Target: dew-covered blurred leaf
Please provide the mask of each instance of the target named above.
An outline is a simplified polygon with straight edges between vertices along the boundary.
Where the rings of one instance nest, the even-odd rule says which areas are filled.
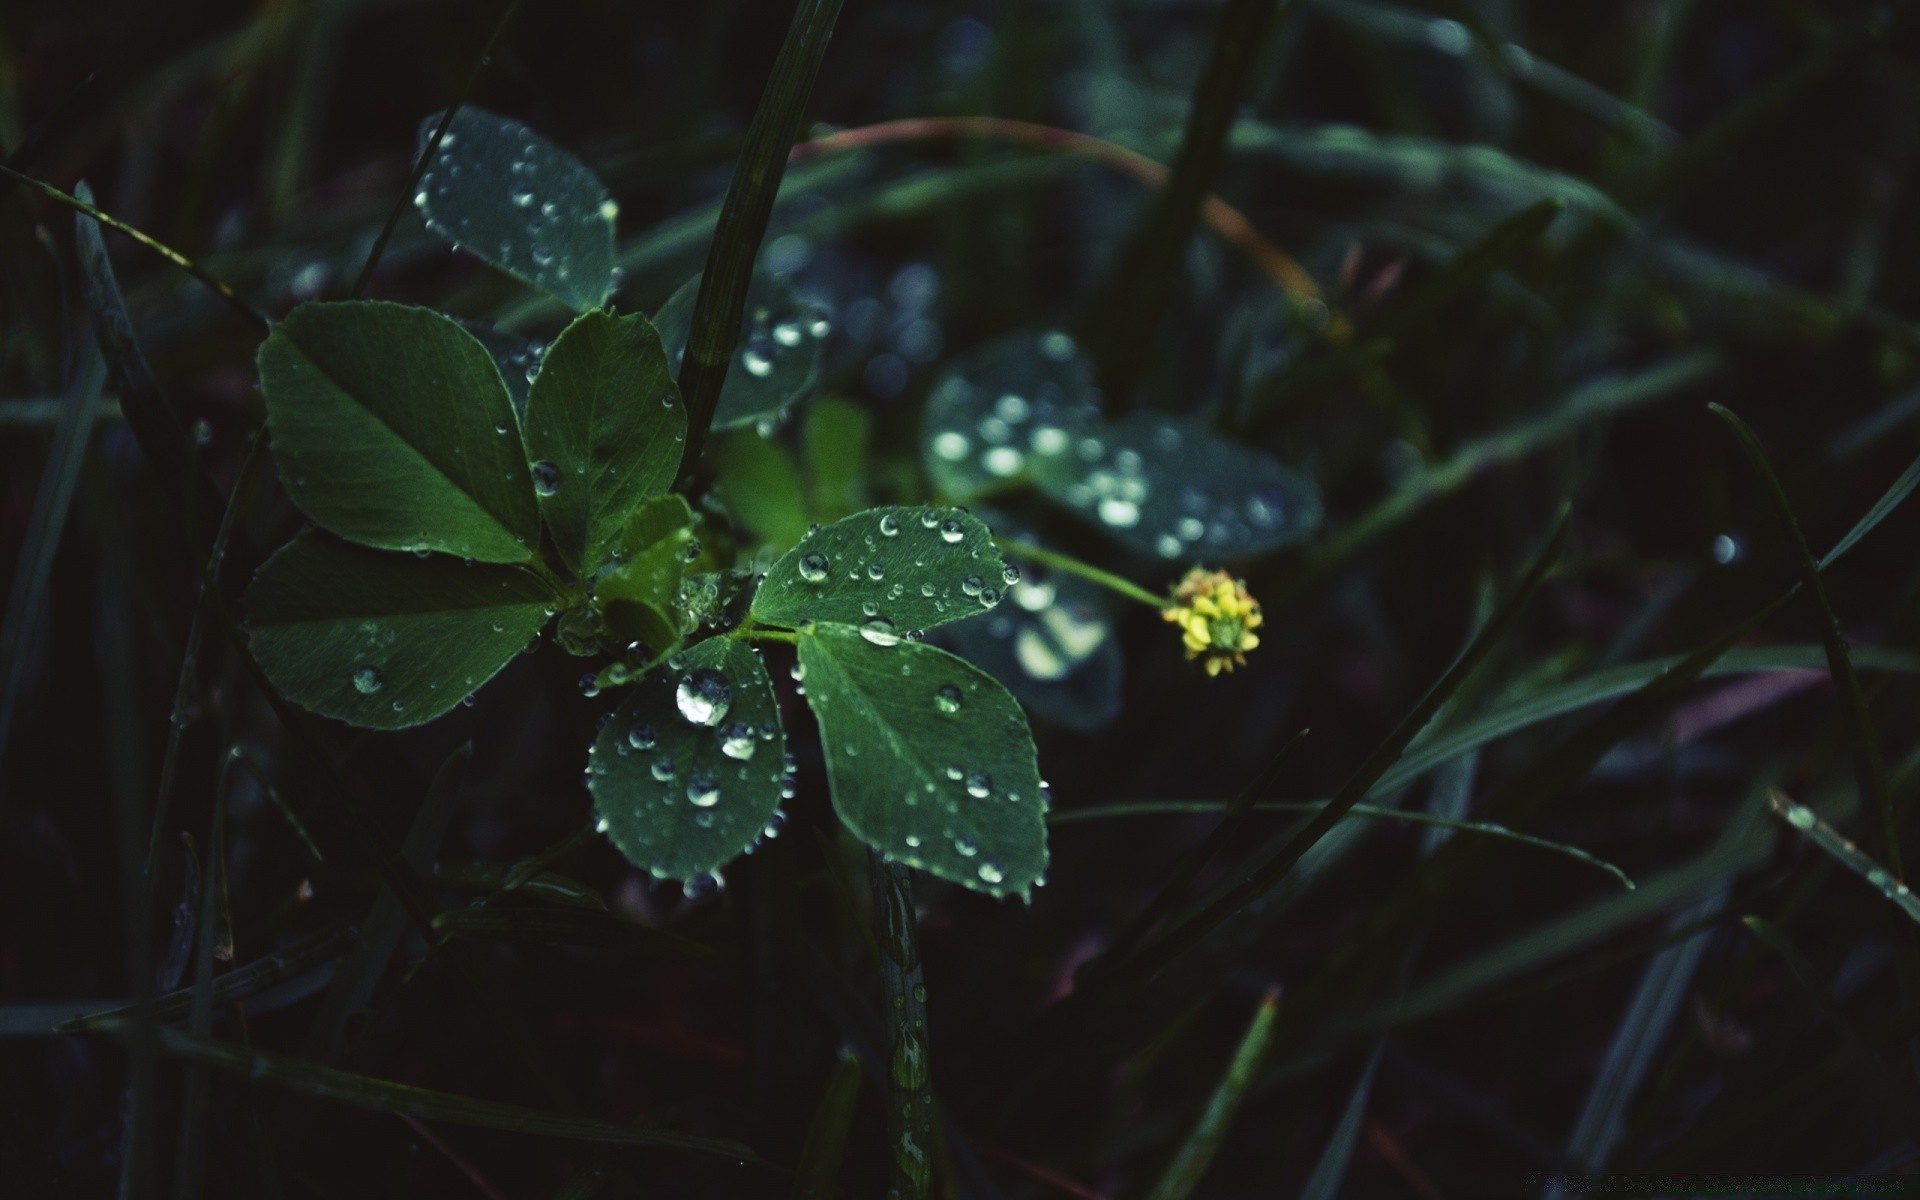
[[[795,627],[812,620],[860,626],[876,639],[885,640],[976,615],[998,604],[1008,584],[1008,572],[986,526],[964,511],[948,508],[888,506],[868,510],[810,532],[769,569],[753,601],[752,616],[770,624]]]
[[[512,333],[484,321],[455,317],[456,322],[482,344],[499,369],[513,403],[516,418],[524,418],[531,382],[537,373],[547,347],[544,343]]]
[[[618,208],[597,176],[582,163],[518,122],[471,106],[459,109],[422,179],[414,201],[431,228],[456,246],[543,290],[579,312],[603,307],[616,285],[614,229]],[[424,149],[441,118],[437,113],[420,125],[419,146]]]
[[[622,527],[638,508],[670,487],[682,461],[686,416],[657,335],[645,317],[591,312],[578,317],[552,344],[531,387],[524,435],[538,504],[562,560],[579,575],[591,574],[608,561]]]
[[[914,641],[875,642],[863,631],[836,624],[819,624],[801,634],[799,652],[809,703],[818,719],[834,805],[843,822],[866,843],[887,856],[956,883],[997,896],[1028,893],[1043,876],[1047,861],[1043,798],[1032,739],[1024,713],[998,681],[952,654]]]
[[[831,396],[815,403],[806,416],[802,440],[811,484],[812,514],[821,521],[836,520],[860,509],[865,505],[865,476],[872,422],[866,409],[850,401]]]
[[[1218,434],[1197,421],[1140,413],[1100,426],[1088,426],[1071,454],[1054,455],[1036,462],[1033,479],[1038,488],[1135,551],[1169,560],[1221,559],[1247,556],[1281,548],[1310,536],[1319,526],[1323,511],[1318,489],[1307,477],[1278,463],[1271,456]]]
[[[800,476],[789,455],[779,445],[751,430],[740,430],[713,440],[707,453],[715,474],[714,487],[735,519],[769,545],[782,550],[796,543],[807,532],[808,516]]]
[[[702,642],[637,684],[592,745],[587,778],[604,831],[628,859],[657,878],[691,881],[714,871],[760,839],[782,800],[786,771],[786,742],[773,689],[758,654],[743,642],[721,636]]]
[[[822,316],[796,299],[783,278],[757,272],[750,285],[734,364],[726,374],[712,427],[714,431],[778,424],[790,406],[811,394],[818,380],[827,325]],[[654,319],[677,378],[684,355],[701,278],[696,276],[681,286],[659,310]]]
[[[1022,576],[1006,590],[1006,603],[981,620],[959,623],[944,635],[945,642],[966,659],[1001,680],[1031,715],[1049,723],[1088,733],[1109,724],[1120,712],[1124,671],[1123,650],[1114,633],[1109,595],[1097,586],[1072,575],[1048,571],[1030,563],[1022,566]]]
[[[260,569],[246,595],[246,620],[252,652],[265,674],[289,699],[324,715],[370,728],[397,729],[424,723],[451,709],[506,665],[552,616],[556,598],[547,584],[523,568],[466,562],[444,555],[419,556],[367,549],[317,531],[306,531],[275,553]]]
[[[488,562],[518,562],[532,558],[539,544],[539,514],[511,403],[499,371],[484,347],[453,321],[431,310],[383,302],[305,303],[276,325],[259,350],[258,364],[273,452],[286,491],[318,524],[350,540],[388,549],[433,549]]]
[[[922,459],[936,494],[963,504],[1024,481],[1037,465],[1056,459],[1076,461],[1083,448],[1098,453],[1080,434],[1100,422],[1100,394],[1095,386],[1093,366],[1066,333],[1015,334],[993,341],[951,361],[930,391],[921,422]]]

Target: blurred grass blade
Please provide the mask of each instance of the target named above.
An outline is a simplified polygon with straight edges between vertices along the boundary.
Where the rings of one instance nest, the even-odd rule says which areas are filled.
[[[1125,402],[1159,343],[1151,334],[1161,327],[1205,201],[1224,155],[1228,134],[1249,89],[1249,82],[1285,0],[1226,0],[1216,21],[1208,57],[1189,107],[1181,145],[1168,178],[1127,243],[1111,281],[1099,291],[1083,333],[1100,367],[1100,379],[1109,394]]]
[[[1623,1015],[1569,1139],[1566,1155],[1592,1176],[1604,1169],[1625,1133],[1629,1109],[1660,1048],[1682,1012],[1697,968],[1711,941],[1708,925],[1719,915],[1727,900],[1724,886],[1670,918],[1667,928],[1673,934],[1693,927],[1699,931],[1659,951],[1648,964],[1633,997]],[[1543,1194],[1550,1200],[1570,1196],[1569,1180],[1555,1180]]]
[[[238,752],[228,750],[217,776],[196,922],[195,969],[189,1027],[194,1036],[207,1037],[213,1025],[215,943],[220,923],[219,905],[225,868],[226,811],[231,769]],[[183,1072],[179,1134],[174,1167],[174,1195],[177,1200],[197,1200],[205,1194],[206,1163],[212,1082],[204,1069],[190,1067]]]
[[[310,1096],[376,1112],[539,1136],[608,1144],[663,1148],[726,1158],[742,1164],[768,1165],[746,1146],[734,1141],[688,1135],[627,1123],[569,1114],[441,1091],[356,1074],[173,1029],[161,1029],[158,1036],[163,1053],[179,1062],[241,1076],[253,1083],[284,1088]]]
[[[1867,705],[1843,635],[1827,593],[1820,566],[1808,546],[1784,488],[1750,427],[1729,409],[1714,403],[1710,409],[1730,426],[1765,483],[1777,516],[1790,538],[1801,569],[1802,582],[1815,605],[1830,672],[1841,695],[1842,710],[1857,787],[1865,808],[1878,819],[1877,849],[1896,876],[1904,876],[1897,816]]]
[[[1569,527],[1569,511],[1563,507],[1546,542],[1519,583],[1440,678],[1376,748],[1318,814],[1293,833],[1281,835],[1255,851],[1187,916],[1169,923],[1165,933],[1145,945],[1117,969],[1139,978],[1151,975],[1175,955],[1217,927],[1230,916],[1275,886],[1301,857],[1359,803],[1452,694],[1463,684],[1531,600],[1565,543]]]
[[[342,960],[302,1044],[302,1057],[317,1063],[332,1063],[340,1054],[349,1021],[367,1006],[406,930],[407,914],[391,886],[382,885],[363,923],[356,948]],[[402,857],[416,873],[427,874],[452,823],[457,794],[453,785],[474,753],[471,742],[456,748],[439,767],[401,847]],[[311,1111],[311,1104],[290,1100],[282,1106],[278,1120],[280,1144],[289,1150],[296,1149],[303,1139]]]
[[[1337,1200],[1360,1135],[1368,1102],[1385,1046],[1382,1040],[1372,1050],[1336,1126],[1299,1195],[1299,1200]]]
[[[1162,886],[1140,913],[1118,934],[1104,956],[1114,962],[1124,958],[1141,937],[1151,932],[1155,925],[1184,897],[1189,886],[1242,828],[1245,817],[1257,807],[1257,797],[1270,793],[1278,785],[1280,769],[1310,730],[1302,729],[1280,747],[1262,770],[1225,807],[1219,822],[1200,843],[1191,848],[1173,867]],[[1085,819],[1092,813],[1112,812],[1122,805],[1049,814],[1049,824]],[[1097,962],[1088,964],[1089,970],[1097,969]]]
[[[215,978],[211,993],[218,1004],[240,1003],[325,965],[345,951],[356,935],[350,926],[339,924],[322,929],[286,947]],[[111,1008],[76,1015],[72,1010],[80,1005],[65,1005],[66,1019],[52,1030],[62,1034],[84,1033],[123,1024],[135,1014],[133,1006],[115,1003]],[[195,988],[182,988],[157,998],[153,1007],[156,1020],[163,1022],[176,1021],[190,1015],[195,998]]]
[[[888,1195],[903,1200],[923,1200],[932,1195],[933,1110],[926,1023],[924,975],[920,959],[910,868],[869,849],[868,870],[876,931],[880,941],[887,1051],[885,1061]]]
[[[1911,920],[1920,923],[1920,900],[1904,881],[1884,868],[1808,807],[1776,791],[1769,794],[1769,808],[1790,826],[1839,863],[1857,875],[1897,907]]]
[[[1258,1074],[1270,1044],[1279,1003],[1277,988],[1264,995],[1224,1075],[1212,1094],[1202,1114],[1148,1195],[1146,1200],[1184,1200],[1195,1191],[1226,1138],[1239,1105]]]
[[[741,329],[749,283],[789,156],[843,0],[800,0],[793,19],[749,128],[716,224],[692,318],[692,326],[679,380],[689,419],[682,478],[696,469]]]
[[[61,404],[60,414],[12,575],[4,618],[0,623],[0,670],[4,670],[4,692],[0,692],[0,765],[5,765],[13,727],[23,699],[29,667],[35,662],[37,647],[45,644],[41,635],[53,567],[83,465],[89,453],[105,375],[105,363],[96,348],[87,341]]]
[[[1920,458],[1917,458],[1859,521],[1818,562],[1819,567],[1823,572],[1869,533],[1908,497],[1920,481]]]
[[[1621,868],[1575,846],[1523,833],[1496,823],[1443,817],[1424,812],[1355,803],[1348,812],[1351,816],[1376,820],[1399,821],[1439,829],[1499,837],[1573,858],[1608,873],[1629,891],[1636,885]],[[1049,814],[1050,826],[1114,817],[1225,812],[1227,817],[1246,811],[1300,813],[1321,813],[1329,802],[1264,802],[1241,808],[1239,798],[1229,802],[1175,800],[1126,802],[1067,810]],[[1227,825],[1224,817],[1216,832]]]
[[[1541,200],[1506,216],[1430,278],[1408,291],[1368,331],[1368,337],[1396,341],[1415,330],[1423,329],[1496,274],[1508,270],[1536,245],[1566,207],[1564,200],[1554,197]]]
[[[793,1193],[794,1200],[835,1200],[841,1193],[838,1181],[862,1081],[862,1068],[858,1058],[850,1054],[842,1054],[814,1106],[814,1114],[801,1150]]]
[[[612,915],[583,908],[502,908],[489,906],[447,910],[434,919],[434,929],[446,938],[489,939],[528,944],[588,947],[644,954],[666,953],[709,965],[722,965],[722,956],[710,947],[677,934]]]

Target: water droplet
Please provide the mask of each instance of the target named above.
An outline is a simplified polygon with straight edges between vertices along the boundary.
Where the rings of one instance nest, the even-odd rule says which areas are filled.
[[[940,522],[940,535],[942,540],[949,544],[956,544],[962,540],[965,534],[965,527],[957,517],[950,517]]]
[[[990,885],[996,885],[1002,882],[1005,877],[1001,868],[989,862],[982,862],[977,869],[980,880]]]
[[[744,761],[752,757],[757,747],[753,732],[744,722],[736,722],[724,731],[721,746],[722,753],[731,758]]]
[[[960,835],[953,843],[955,851],[961,856],[967,858],[974,858],[978,853],[978,845],[970,835]]]
[[[882,517],[879,523],[879,529],[882,535],[888,537],[896,537],[900,531],[900,524],[897,518],[890,513]]]
[[[879,582],[885,577],[885,569],[883,565],[877,561],[870,563],[867,567],[867,575],[869,579],[874,582]]]
[[[682,716],[692,724],[709,727],[716,726],[726,715],[731,703],[731,690],[724,677],[717,671],[703,668],[695,671],[682,678],[676,690],[676,704]]]
[[[1025,465],[1024,455],[1017,449],[1010,446],[996,446],[986,452],[982,459],[982,465],[989,474],[1002,478],[1007,478],[1018,474]]]
[[[698,808],[713,808],[718,802],[720,797],[717,778],[710,772],[697,772],[689,778],[686,791],[689,802]]]
[[[935,693],[935,703],[938,710],[943,713],[950,714],[956,713],[960,710],[962,703],[962,696],[957,686],[949,683],[942,685]]]
[[[378,669],[372,666],[364,666],[357,669],[352,676],[352,683],[356,691],[364,695],[371,695],[380,691],[384,684],[384,677]]]
[[[677,765],[671,756],[662,756],[653,763],[650,770],[652,775],[655,780],[663,783],[672,781],[677,776]]]
[[[598,212],[601,218],[610,223],[617,219],[619,212],[619,206],[613,199],[607,199],[600,204]]]
[[[884,617],[874,616],[864,622],[860,628],[861,636],[870,643],[882,647],[896,646],[902,640],[892,621]]]
[[[965,786],[969,795],[977,799],[986,798],[991,792],[991,776],[983,771],[975,771],[968,774],[965,781]]]
[[[1139,506],[1132,501],[1117,497],[1108,497],[1100,501],[1098,508],[1098,515],[1103,522],[1117,528],[1130,528],[1138,524],[1140,517]]]
[[[801,556],[797,564],[798,573],[805,582],[812,584],[819,584],[825,581],[830,570],[830,561],[824,553],[810,552]]]
[[[553,462],[543,460],[532,464],[531,471],[534,487],[537,494],[544,497],[552,497],[557,491],[561,472]]]
[[[741,353],[741,364],[750,375],[758,378],[764,378],[771,374],[773,367],[772,361],[757,348],[750,346]]]
[[[935,456],[947,461],[959,461],[967,457],[971,449],[971,444],[966,436],[956,431],[947,430],[937,434],[933,439],[931,445]]]
[[[610,828],[610,822],[603,817],[597,820],[595,827],[596,832],[602,834],[607,833]]]
[[[627,738],[629,744],[633,749],[643,751],[651,751],[657,743],[657,736],[652,726],[648,724],[641,724],[633,727],[629,732]]]

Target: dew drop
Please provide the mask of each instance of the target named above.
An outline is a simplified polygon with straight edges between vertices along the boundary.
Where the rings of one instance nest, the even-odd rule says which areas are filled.
[[[642,724],[632,727],[627,736],[628,743],[633,750],[651,751],[657,744],[657,736],[652,726],[648,724]]]
[[[688,782],[686,792],[689,802],[698,808],[712,808],[718,803],[720,796],[717,778],[710,772],[698,772],[691,776]]]
[[[810,552],[801,556],[797,565],[799,575],[805,582],[818,585],[827,579],[831,564],[826,555],[818,552]]]
[[[949,544],[956,544],[963,539],[965,532],[962,522],[956,517],[950,517],[940,522],[940,535],[942,540]]]
[[[557,492],[560,476],[559,468],[552,462],[543,460],[532,464],[531,471],[534,487],[537,494],[544,497],[551,497]]]
[[[744,761],[752,757],[757,747],[753,731],[744,722],[735,722],[724,731],[721,743],[721,752],[731,758]]]
[[[716,726],[726,716],[731,704],[731,690],[724,677],[717,671],[704,668],[694,671],[682,678],[675,692],[676,704],[682,716],[692,724],[709,727]]]
[[[897,645],[901,640],[893,622],[885,617],[875,616],[865,621],[860,628],[861,636],[868,642],[877,646],[888,647]]]
[[[983,799],[991,794],[991,777],[985,771],[975,771],[966,775],[965,786],[969,795],[977,799]]]
[[[663,783],[672,781],[677,776],[677,765],[671,756],[662,756],[653,763],[650,770],[652,775],[655,780]]]
[[[944,684],[936,691],[935,702],[937,709],[941,712],[947,714],[953,714],[959,711],[962,705],[962,697],[959,688],[952,684]]]

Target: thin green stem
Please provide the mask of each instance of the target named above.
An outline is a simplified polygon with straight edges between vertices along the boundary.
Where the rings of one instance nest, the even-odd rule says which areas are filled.
[[[1157,610],[1163,610],[1171,604],[1170,597],[1155,594],[1118,575],[1106,571],[1069,556],[1023,540],[995,537],[995,544],[1004,552],[1023,559],[1076,575]]]
[[[752,641],[769,641],[797,645],[801,636],[796,632],[754,626],[742,625],[735,630],[733,636]]]
[[[888,1029],[887,1106],[889,1195],[905,1200],[923,1200],[931,1194],[931,1156],[933,1140],[933,1112],[926,1031],[924,975],[918,953],[915,910],[909,868],[869,850],[869,874],[876,930],[881,936],[881,966],[885,986],[884,1015]]]
[[[123,234],[177,266],[210,289],[237,312],[264,330],[270,326],[269,319],[241,297],[230,286],[207,271],[187,256],[134,227],[104,212],[93,205],[40,180],[0,163],[0,174],[37,191],[63,205]]]

